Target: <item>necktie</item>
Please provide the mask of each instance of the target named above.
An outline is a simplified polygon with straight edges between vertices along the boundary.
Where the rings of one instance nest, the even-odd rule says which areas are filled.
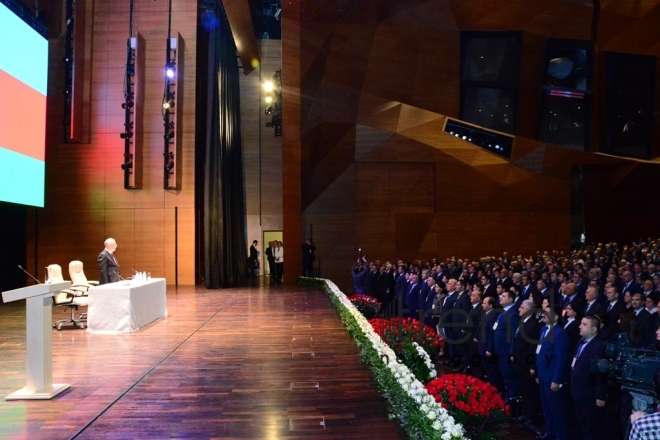
[[[607,310],[608,312],[611,311],[611,310],[613,306],[611,302],[610,305],[609,305]]]
[[[545,338],[549,331],[549,327],[545,326],[541,334],[540,340],[543,340]]]
[[[586,341],[583,339],[582,339],[578,348],[576,352],[575,359],[578,359],[581,353],[586,345]]]

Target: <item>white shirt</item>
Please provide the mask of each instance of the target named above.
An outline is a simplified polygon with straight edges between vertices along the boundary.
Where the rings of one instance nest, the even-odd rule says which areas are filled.
[[[275,247],[273,252],[273,256],[275,259],[276,263],[282,263],[283,261],[283,248],[281,247]]]

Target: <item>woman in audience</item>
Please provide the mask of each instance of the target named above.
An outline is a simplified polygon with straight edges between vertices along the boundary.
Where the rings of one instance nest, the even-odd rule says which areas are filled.
[[[626,291],[624,294],[624,298],[625,310],[631,312],[633,311],[632,302],[632,295],[630,291]]]

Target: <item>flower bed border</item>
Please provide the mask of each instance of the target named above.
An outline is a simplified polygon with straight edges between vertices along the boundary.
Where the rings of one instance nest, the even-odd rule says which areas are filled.
[[[369,323],[332,281],[323,279],[299,277],[298,284],[316,287],[323,289],[337,309],[348,332],[354,339],[359,350],[362,361],[370,366],[381,393],[388,403],[390,419],[397,418],[408,435],[414,439],[425,439],[460,440],[465,439],[463,427],[454,420],[445,409],[436,403],[434,397],[429,394],[422,383],[417,380],[407,367],[396,360],[396,356],[392,350],[373,330]]]

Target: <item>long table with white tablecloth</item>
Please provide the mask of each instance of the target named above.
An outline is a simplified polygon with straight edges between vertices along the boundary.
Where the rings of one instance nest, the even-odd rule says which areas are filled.
[[[102,333],[111,334],[133,332],[167,314],[166,287],[166,282],[164,278],[156,278],[146,281],[140,281],[134,280],[111,283],[93,287],[88,292],[89,297],[87,327],[89,333]]]

